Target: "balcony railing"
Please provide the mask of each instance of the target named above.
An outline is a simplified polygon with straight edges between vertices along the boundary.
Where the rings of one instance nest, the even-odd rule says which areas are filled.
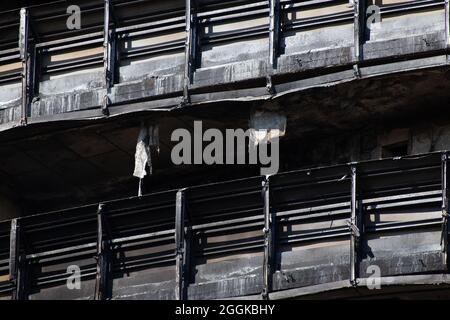
[[[88,6],[81,6],[82,18],[82,30],[68,30],[65,26],[68,17],[65,6],[57,3],[47,7],[33,7],[1,14],[0,34],[16,35],[0,39],[0,123],[7,127],[53,119],[60,120],[84,117],[106,117],[111,114],[136,110],[134,103],[146,102],[146,109],[177,107],[190,104],[246,98],[276,97],[280,94],[344,80],[359,79],[387,73],[446,65],[447,46],[449,42],[449,15],[448,2],[442,0],[386,1],[379,5],[381,21],[376,27],[370,27],[371,12],[365,12],[370,2],[359,1],[325,0],[298,1],[288,0],[197,2],[197,7],[193,1],[165,1],[163,6],[157,1],[110,1],[94,1]]]
[[[381,278],[399,284],[414,282],[415,277],[440,274],[441,281],[447,281],[448,263],[448,165],[447,151],[429,154],[288,172],[266,177],[258,177],[150,194],[140,197],[117,200],[54,212],[23,217],[0,223],[0,297],[19,299],[210,299],[250,296],[276,299],[326,290],[364,285],[372,274],[370,266],[379,267]],[[70,290],[66,283],[73,280],[70,265],[80,269],[81,290]],[[426,278],[433,283],[440,283],[436,278]]]

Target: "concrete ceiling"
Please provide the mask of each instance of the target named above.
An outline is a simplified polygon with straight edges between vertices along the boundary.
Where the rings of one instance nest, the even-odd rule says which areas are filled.
[[[179,127],[192,129],[193,120],[204,120],[204,128],[247,128],[250,112],[256,108],[270,109],[285,113],[288,119],[287,133],[281,142],[282,170],[308,165],[305,155],[314,152],[315,143],[323,137],[341,132],[364,132],[367,128],[381,124],[394,127],[408,126],[413,121],[426,121],[432,119],[439,121],[447,121],[448,117],[444,111],[450,94],[449,74],[446,69],[418,71],[340,84],[332,87],[317,88],[285,96],[277,100],[261,102],[231,102],[193,107],[168,113],[160,112],[134,114],[101,121],[68,122],[29,126],[10,130],[0,136],[0,171],[1,191],[16,199],[26,213],[35,213],[121,197],[137,195],[138,179],[133,177],[135,145],[142,119],[148,119],[160,125],[161,148],[159,156],[155,154],[154,175],[146,179],[146,191],[175,188],[260,174],[257,167],[235,166],[183,166],[175,167],[170,160],[170,154],[173,144],[170,140],[170,133]]]

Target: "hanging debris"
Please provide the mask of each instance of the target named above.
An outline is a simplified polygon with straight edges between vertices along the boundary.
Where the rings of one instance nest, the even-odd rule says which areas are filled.
[[[151,147],[155,147],[157,152],[159,155],[159,127],[156,125],[150,125],[143,123],[140,130],[137,141],[135,156],[135,167],[133,175],[141,180],[139,182],[139,187],[138,196],[142,196],[142,183],[144,178],[147,174],[146,168],[148,167],[148,174],[152,175],[153,169],[151,154]]]
[[[255,147],[261,143],[265,143],[269,142],[274,139],[284,136],[286,132],[286,116],[275,112],[265,111],[256,111],[251,114],[249,123],[250,131],[250,143]]]

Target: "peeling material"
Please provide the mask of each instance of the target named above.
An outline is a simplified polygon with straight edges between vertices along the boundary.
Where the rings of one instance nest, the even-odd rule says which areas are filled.
[[[137,141],[135,156],[135,167],[133,175],[141,180],[147,175],[146,167],[149,167],[148,174],[151,175],[152,173],[152,166],[151,151],[151,147],[155,147],[159,154],[159,127],[156,125],[150,125],[142,124],[140,132]],[[141,197],[142,193],[141,183],[140,182],[139,193]]]

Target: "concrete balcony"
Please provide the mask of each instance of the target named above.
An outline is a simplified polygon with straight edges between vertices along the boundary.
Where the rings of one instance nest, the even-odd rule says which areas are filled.
[[[389,90],[391,83],[385,77],[405,75],[401,84],[408,86],[427,78],[436,85],[446,86],[449,36],[449,11],[447,2],[430,0],[408,1],[387,0],[379,3],[381,22],[370,24],[371,11],[366,10],[370,3],[333,0],[291,1],[281,0],[259,1],[197,1],[197,6],[179,0],[142,2],[113,1],[106,8],[102,0],[81,2],[81,29],[69,31],[66,26],[67,17],[65,3],[31,7],[24,11],[21,18],[18,10],[1,13],[4,22],[0,40],[0,131],[36,123],[49,123],[71,120],[97,120],[130,113],[151,111],[166,112],[189,106],[222,105],[226,102],[270,102],[291,106],[293,101],[304,101],[313,110],[315,102],[309,99],[317,87],[363,88],[362,93],[375,86],[379,92]],[[29,32],[18,36],[25,26]],[[110,23],[104,24],[104,16],[109,17]],[[364,105],[367,97],[362,96],[360,102]],[[19,38],[24,47],[17,46]],[[24,48],[29,59],[25,59]]]
[[[149,194],[142,197],[122,199],[0,222],[0,297],[27,299],[189,299],[257,298],[283,299],[314,296],[333,297],[344,295],[348,297],[389,294],[414,287],[416,291],[443,289],[448,282],[448,166],[447,151],[420,155],[281,173],[268,178],[258,177]],[[81,274],[81,290],[69,290],[66,284],[72,274],[67,268],[72,265],[79,266]],[[374,285],[374,274],[379,280],[380,290],[368,290],[368,286]]]

